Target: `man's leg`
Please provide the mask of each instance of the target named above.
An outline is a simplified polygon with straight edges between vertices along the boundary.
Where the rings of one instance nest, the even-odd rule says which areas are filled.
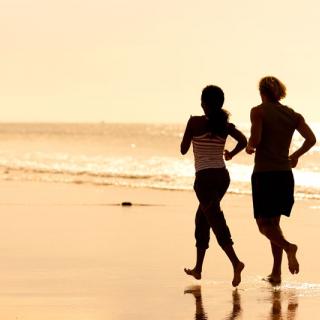
[[[268,280],[272,283],[274,283],[276,284],[281,282],[281,267],[282,263],[283,249],[280,247],[274,244],[270,241],[272,251],[273,259],[273,266],[271,274],[268,276]]]
[[[274,246],[276,246],[285,251],[288,257],[289,269],[292,274],[299,273],[299,264],[296,257],[297,247],[296,245],[289,242],[284,238],[282,231],[280,227],[280,217],[275,217],[273,218],[258,218],[256,219],[260,232],[266,236]],[[280,250],[272,246],[273,251],[272,252],[276,254],[276,263],[279,263],[280,254]],[[281,260],[280,263],[281,266]]]
[[[283,249],[280,247],[274,244],[270,241],[271,248],[273,257],[273,265],[271,274],[267,276],[264,280],[268,281],[272,284],[280,284],[281,282],[281,267],[282,263]],[[279,225],[280,221],[280,216],[275,218],[275,224],[277,221]]]

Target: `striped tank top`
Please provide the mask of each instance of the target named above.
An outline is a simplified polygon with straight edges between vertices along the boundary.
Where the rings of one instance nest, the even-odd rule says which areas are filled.
[[[193,136],[192,141],[194,157],[195,168],[196,172],[206,169],[213,168],[225,168],[225,163],[223,158],[223,154],[225,146],[226,138],[215,135],[213,135],[209,132],[199,136]]]

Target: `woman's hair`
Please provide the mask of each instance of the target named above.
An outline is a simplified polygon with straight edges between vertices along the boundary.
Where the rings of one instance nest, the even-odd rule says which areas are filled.
[[[201,99],[202,105],[205,110],[205,113],[209,121],[210,130],[212,134],[219,135],[225,135],[227,131],[229,114],[227,111],[222,109],[224,101],[224,92],[219,86],[209,85],[204,88],[201,95]]]
[[[268,76],[263,78],[262,78],[259,83],[259,88],[260,94],[261,94],[267,97],[270,101],[275,102],[276,102],[280,100],[286,96],[286,88],[284,84],[279,80],[276,78],[272,76]]]

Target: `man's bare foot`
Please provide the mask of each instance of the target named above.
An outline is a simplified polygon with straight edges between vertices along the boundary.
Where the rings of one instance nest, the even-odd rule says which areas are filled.
[[[241,273],[245,266],[240,260],[239,262],[234,268],[234,277],[232,283],[233,286],[236,287],[240,284],[241,280]]]
[[[298,248],[295,244],[290,244],[288,250],[286,251],[288,259],[289,269],[292,274],[296,274],[299,273],[299,264],[296,257],[296,253]]]
[[[195,279],[200,280],[201,278],[201,272],[199,272],[194,269],[190,269],[184,268],[184,270],[186,274],[194,277]]]
[[[279,285],[281,282],[281,275],[277,275],[272,274],[268,275],[269,276],[263,278],[262,280],[266,281],[273,285]]]

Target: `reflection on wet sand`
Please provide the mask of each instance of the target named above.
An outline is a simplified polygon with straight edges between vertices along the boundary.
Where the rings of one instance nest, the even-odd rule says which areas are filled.
[[[184,292],[185,293],[190,293],[194,296],[195,300],[196,308],[194,319],[197,320],[207,320],[208,318],[203,306],[201,291],[201,286],[198,285],[187,288]],[[239,293],[237,289],[235,289],[232,293],[232,299],[233,303],[232,310],[229,315],[225,317],[225,320],[236,320],[241,313],[240,297]]]
[[[295,320],[296,316],[296,312],[298,307],[298,296],[295,290],[281,290],[281,287],[277,286],[273,286],[270,291],[267,292],[272,294],[267,299],[267,301],[270,301],[271,305],[270,313],[266,315],[266,320]],[[202,298],[200,285],[196,285],[187,288],[184,292],[185,294],[188,293],[193,295],[195,299],[195,306],[196,306],[194,318],[196,320],[208,320],[208,316],[204,308]],[[242,312],[240,295],[239,291],[236,289],[232,291],[232,309],[230,313],[222,319],[226,320],[236,320],[241,316]],[[286,311],[283,310],[283,305],[285,300],[288,300],[288,303]]]
[[[280,287],[274,287],[271,292],[271,301],[272,305],[269,319],[272,320],[284,320],[282,319],[290,320],[294,320],[296,316],[296,312],[298,307],[298,298],[296,292],[293,290],[282,292]],[[286,315],[285,312],[284,313],[282,309],[283,299],[284,301],[283,297],[284,293],[288,298],[288,303]]]
[[[201,286],[197,285],[196,285],[185,289],[184,294],[189,293],[193,295],[195,299],[196,308],[195,313],[194,319],[197,320],[208,320],[206,312],[204,311],[202,299],[201,290]]]
[[[234,320],[238,318],[238,316],[240,316],[242,309],[241,311],[241,306],[240,295],[237,289],[233,290],[232,294],[233,308],[229,315],[224,319],[229,320]]]

